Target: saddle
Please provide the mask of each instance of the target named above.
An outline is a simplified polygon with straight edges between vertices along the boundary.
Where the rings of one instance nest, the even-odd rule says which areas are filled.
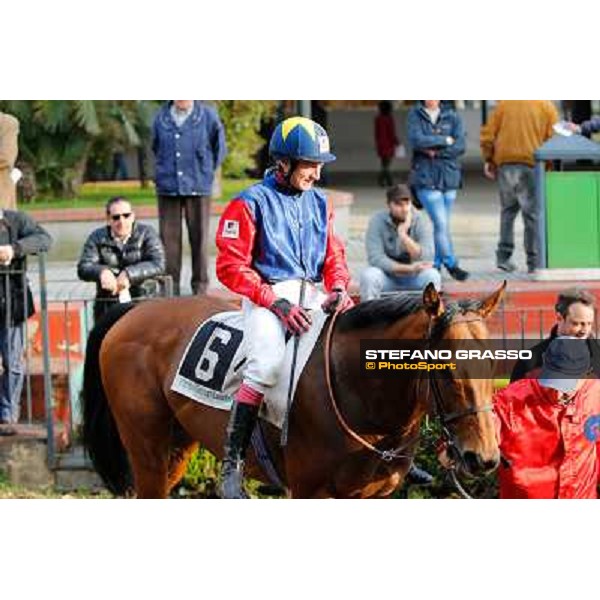
[[[223,410],[230,410],[233,402],[233,395],[240,386],[247,358],[244,340],[244,321],[241,311],[231,311],[214,315],[204,322],[200,324],[183,354],[171,386],[172,390],[202,404]],[[294,341],[293,337],[286,341],[285,357],[282,370],[274,387],[268,390],[261,408],[260,417],[281,429],[284,421],[289,387]],[[312,328],[300,337],[292,390],[293,397],[300,377],[318,339],[327,317],[321,310],[314,310],[312,314]]]

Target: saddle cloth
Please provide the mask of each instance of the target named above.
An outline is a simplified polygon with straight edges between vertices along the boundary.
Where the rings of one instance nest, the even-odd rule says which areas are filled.
[[[246,347],[244,342],[243,317],[241,310],[215,314],[200,325],[184,352],[170,389],[198,402],[221,410],[230,410],[233,402],[233,395],[240,386],[246,361]],[[287,403],[294,343],[294,336],[287,341],[283,366],[276,385],[267,391],[261,410],[261,417],[279,428],[283,426]],[[292,399],[299,379],[323,327],[327,316],[320,310],[313,310],[311,329],[300,337],[292,390]]]

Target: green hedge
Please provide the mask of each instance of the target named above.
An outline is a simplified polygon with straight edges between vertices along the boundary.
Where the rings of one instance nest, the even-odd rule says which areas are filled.
[[[121,195],[126,197],[134,206],[156,205],[156,195],[153,187],[143,188],[135,182],[126,186],[122,183],[107,184],[103,183],[87,183],[82,186],[76,198],[57,198],[41,197],[27,205],[28,210],[95,207],[102,208],[110,197]],[[227,202],[245,188],[253,184],[257,180],[249,179],[231,179],[227,178],[222,180],[222,193],[220,198],[216,199],[217,202]]]

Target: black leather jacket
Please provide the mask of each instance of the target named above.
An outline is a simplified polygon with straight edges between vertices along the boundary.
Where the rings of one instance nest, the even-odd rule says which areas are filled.
[[[79,278],[84,281],[94,281],[97,285],[97,297],[107,298],[112,296],[100,287],[100,273],[107,267],[117,276],[121,271],[125,270],[131,283],[130,293],[133,298],[148,295],[143,285],[144,281],[164,273],[165,269],[165,260],[164,249],[161,241],[153,227],[135,221],[130,238],[123,244],[112,237],[109,226],[104,226],[93,231],[85,242],[77,269]]]
[[[28,215],[19,211],[3,210],[0,219],[0,245],[12,245],[14,252],[14,258],[8,266],[0,265],[0,329],[6,325],[18,325],[34,313],[33,300],[26,276],[26,256],[49,250],[53,241],[50,235]]]

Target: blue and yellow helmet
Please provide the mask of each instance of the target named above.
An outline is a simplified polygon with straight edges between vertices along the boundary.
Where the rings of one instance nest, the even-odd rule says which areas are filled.
[[[271,138],[269,146],[269,154],[274,158],[287,158],[293,160],[303,160],[315,162],[328,163],[337,159],[330,151],[329,138],[325,129],[315,122],[305,117],[296,116],[286,119],[278,124]]]

